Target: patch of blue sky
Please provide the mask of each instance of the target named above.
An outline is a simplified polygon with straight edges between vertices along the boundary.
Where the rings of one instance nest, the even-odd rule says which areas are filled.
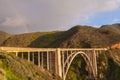
[[[110,24],[119,23],[120,23],[120,7],[119,9],[109,12],[104,12],[98,13],[90,17],[87,23],[85,24],[88,25],[99,27],[102,25]]]

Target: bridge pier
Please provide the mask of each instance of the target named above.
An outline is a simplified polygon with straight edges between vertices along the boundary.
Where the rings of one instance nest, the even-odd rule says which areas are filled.
[[[22,57],[21,55],[22,59],[24,59],[24,55],[22,51],[21,53]]]
[[[49,52],[47,50],[47,70],[49,70]]]
[[[40,52],[38,52],[38,67],[40,67]]]
[[[95,72],[94,77],[97,78],[97,61],[96,57],[97,57],[95,50],[93,48],[93,56],[94,60],[93,58],[93,64],[94,70]]]
[[[61,55],[60,48],[57,48],[56,52],[55,56],[56,54],[55,58],[56,57],[57,64],[56,65],[56,71],[58,72],[56,72],[62,79],[62,70],[61,59]]]
[[[41,52],[41,67],[44,68],[43,65],[44,64],[43,61],[43,52]]]
[[[34,65],[34,52],[32,52],[32,61]]]
[[[18,58],[18,52],[15,52],[15,54]]]
[[[30,52],[28,52],[28,61],[30,61]]]
[[[64,55],[63,50],[61,54],[62,54],[62,76],[64,76]],[[64,80],[64,79],[63,78],[63,80]]]

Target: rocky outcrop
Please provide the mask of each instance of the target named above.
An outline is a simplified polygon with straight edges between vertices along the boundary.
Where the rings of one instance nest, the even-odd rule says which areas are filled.
[[[119,43],[112,45],[111,48],[114,49],[120,49],[120,43]]]

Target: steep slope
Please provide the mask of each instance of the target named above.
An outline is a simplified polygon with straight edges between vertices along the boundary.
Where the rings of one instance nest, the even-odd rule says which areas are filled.
[[[11,35],[3,31],[0,31],[0,45],[1,45],[3,41],[7,39],[7,38]]]
[[[106,76],[103,77],[106,77],[107,80],[119,80],[120,78],[119,73],[120,75],[120,49],[112,49],[108,51],[107,54],[108,54],[107,57],[108,58],[107,61],[107,69],[104,71],[106,71],[105,74]],[[106,74],[106,73],[107,73],[108,74]]]
[[[19,47],[46,47],[46,45],[47,45],[56,39],[57,36],[58,38],[61,32],[36,32],[34,33],[28,33],[24,34],[14,35],[10,37],[5,41],[3,42],[2,46],[6,46]]]
[[[88,47],[86,48],[91,47],[99,47],[106,46],[102,43],[104,43],[108,44],[105,37],[99,33],[98,29],[93,27],[87,26],[76,26],[71,29],[67,31],[67,33],[71,33],[71,31],[75,31],[74,32],[70,38],[66,39],[67,40],[63,42],[62,45],[59,46],[62,46],[67,47],[65,46],[74,47]]]
[[[111,30],[110,29],[115,32],[117,31],[117,33],[120,33],[120,24],[118,23],[110,25],[104,25],[100,27],[102,28],[107,29]]]
[[[14,35],[10,37],[5,41],[4,42],[2,45],[4,46],[8,46],[23,47],[88,47],[86,48],[93,47],[107,47],[120,42],[120,25],[118,24],[115,24],[111,25],[105,25],[100,28],[90,27],[92,26],[81,26],[79,25],[72,28],[67,31],[53,32],[42,32],[30,33],[26,34]]]
[[[48,32],[50,33],[43,36],[39,36],[36,40],[32,41],[30,45],[27,46],[29,47],[41,47],[42,49],[42,47],[46,48],[47,47],[51,47],[55,45],[53,42],[63,35],[64,35],[64,31],[61,31],[57,32]],[[52,43],[54,44],[51,44]]]
[[[54,76],[50,73],[49,72],[44,70],[40,68],[39,68],[30,62],[27,61],[19,58],[15,57],[15,55],[4,53],[6,52],[0,52],[0,80],[54,80],[52,79],[57,80],[61,80],[60,78],[54,75]]]
[[[103,28],[96,28],[88,26],[76,26],[72,28],[64,33],[64,35],[55,41],[54,44],[57,43],[55,44],[59,43],[59,45],[54,46],[57,47],[87,47],[85,48],[92,47],[104,47],[111,46],[113,44],[119,43],[120,41],[120,34],[116,32],[120,29],[117,29],[113,31],[111,28],[105,28],[107,27]]]
[[[107,25],[103,26],[100,28],[102,33],[104,33],[104,35],[108,38],[110,43],[112,44],[110,45],[116,44],[120,42],[120,24],[114,24],[110,25]]]

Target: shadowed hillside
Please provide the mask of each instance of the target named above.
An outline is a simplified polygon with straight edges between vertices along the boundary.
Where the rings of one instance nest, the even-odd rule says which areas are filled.
[[[63,47],[87,47],[85,48],[94,47],[100,47],[105,46],[105,45],[101,43],[105,43],[104,42],[108,44],[108,42],[107,42],[105,37],[99,32],[97,28],[92,27],[88,26],[76,26],[65,32],[65,35],[62,36],[64,37],[62,37],[57,40],[56,39],[56,44],[57,42],[62,43],[58,46]]]
[[[110,25],[105,25],[101,26],[101,28],[111,30],[112,31],[120,34],[120,24],[114,24]]]
[[[3,40],[4,41],[11,35],[7,33],[6,32],[0,31],[0,46],[2,42],[3,44]]]
[[[115,29],[114,31],[112,28],[106,27],[96,28],[89,26],[76,26],[72,28],[64,33],[65,34],[54,42],[55,43],[61,43],[55,46],[58,47],[86,47],[84,48],[88,47],[86,48],[93,47],[105,47],[110,46],[116,43],[119,43],[120,41],[120,29],[116,28]],[[113,26],[112,26],[113,28],[115,27]]]
[[[104,70],[105,77],[104,75],[104,77],[108,80],[120,80],[120,74],[119,76],[120,72],[120,49],[112,49],[108,51],[107,54],[107,67],[106,65],[107,69]],[[104,60],[104,62],[105,62],[105,61]]]
[[[42,36],[39,36],[36,40],[32,41],[30,45],[27,46],[30,47],[38,47],[42,48],[45,47],[43,48],[49,47],[51,47],[58,44],[56,43],[55,45],[53,42],[57,39],[63,35],[64,35],[64,32],[62,31],[60,32],[49,32],[49,34],[46,34]],[[54,44],[51,44],[52,42]]]
[[[100,28],[90,27],[92,26],[79,26],[79,25],[72,28],[67,31],[55,32],[41,32],[31,33],[16,35],[14,35],[10,37],[5,41],[4,42],[2,45],[3,46],[7,46],[24,47],[88,47],[86,48],[93,47],[107,47],[120,42],[120,25],[118,24],[115,24],[111,25],[105,25]]]
[[[14,35],[10,37],[6,40],[3,42],[2,46],[6,46],[19,47],[46,47],[49,43],[53,42],[56,38],[57,37],[59,37],[60,33],[63,33],[61,32],[36,32],[34,33],[28,33],[24,34]]]

